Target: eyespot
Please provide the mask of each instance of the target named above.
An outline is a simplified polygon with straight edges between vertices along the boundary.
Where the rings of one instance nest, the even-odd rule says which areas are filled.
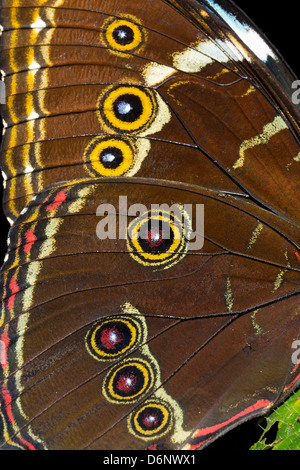
[[[117,403],[133,403],[147,393],[153,385],[154,381],[154,374],[149,364],[145,361],[141,359],[125,360],[123,363],[112,368],[103,381],[103,394],[110,402]]]
[[[176,214],[171,211],[157,210],[152,210],[147,212],[136,218],[129,224],[127,234],[127,248],[132,258],[139,263],[143,265],[152,267],[156,270],[161,269],[167,269],[176,264],[186,255],[188,247],[188,239],[191,229],[190,220],[180,206],[176,206],[177,208]]]
[[[130,352],[134,348],[138,347],[141,341],[143,332],[141,323],[136,317],[123,316],[114,316],[98,322],[91,329],[86,336],[86,347],[89,353],[96,359],[100,361],[112,360]]]
[[[173,413],[169,404],[160,400],[149,400],[137,411],[130,415],[128,421],[128,426],[131,433],[140,438],[148,440],[161,437],[171,430],[173,423]]]
[[[140,139],[138,140],[130,138],[117,136],[113,138],[100,136],[93,139],[86,149],[84,154],[85,166],[88,172],[92,176],[105,176],[109,177],[128,176],[133,176],[140,168],[143,161],[148,154],[151,146],[149,141],[145,139]]]
[[[105,43],[111,48],[117,51],[126,53],[131,52],[136,52],[144,44],[145,36],[144,31],[140,25],[133,22],[127,19],[123,19],[109,18],[104,25],[103,33],[102,38]]]
[[[134,86],[127,85],[110,88],[107,93],[103,96],[99,105],[101,115],[107,125],[116,131],[122,131],[130,133],[134,133],[142,131],[145,126],[148,127],[154,119],[157,106],[157,104],[154,93],[150,90],[146,89],[141,89]]]
[[[100,96],[98,102],[98,117],[105,131],[130,134],[137,134],[144,136],[160,131],[166,123],[170,121],[171,115],[168,107],[157,92],[151,89],[128,85],[114,85],[107,88]]]

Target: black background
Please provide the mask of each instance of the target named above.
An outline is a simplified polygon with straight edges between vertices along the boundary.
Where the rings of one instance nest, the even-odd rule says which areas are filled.
[[[283,2],[275,2],[263,0],[236,0],[236,4],[250,17],[269,39],[294,71],[299,78],[299,58],[300,54],[299,50],[300,46],[298,33],[299,29],[300,11],[299,0],[286,0]],[[264,423],[263,419],[259,420],[253,420],[242,425],[219,439],[207,448],[209,450],[221,450],[225,449],[230,450],[236,449],[243,450],[249,449],[250,445],[256,441],[261,433],[260,425]],[[1,212],[0,212],[0,266],[6,250],[6,241],[9,225]],[[2,198],[2,181],[0,181],[1,189],[1,200]]]

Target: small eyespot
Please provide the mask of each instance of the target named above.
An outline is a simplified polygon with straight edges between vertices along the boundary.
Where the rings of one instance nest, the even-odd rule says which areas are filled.
[[[85,159],[88,164],[88,168],[93,175],[94,176],[123,176],[131,167],[134,160],[134,150],[129,140],[117,138],[107,138],[96,137],[88,146],[85,153]]]
[[[102,361],[113,360],[129,352],[134,348],[138,347],[141,341],[142,333],[142,326],[139,320],[134,317],[122,316],[112,316],[96,323],[88,333],[86,337],[86,347],[89,353],[97,360]]]
[[[140,409],[129,416],[128,425],[130,432],[139,438],[146,440],[150,440],[154,438],[160,438],[172,429],[173,423],[173,413],[169,404],[160,400],[153,399],[146,402]]]
[[[127,239],[127,248],[132,258],[140,264],[154,268],[156,270],[167,269],[181,261],[186,254],[188,247],[188,238],[190,231],[190,221],[182,214],[186,214],[177,205],[177,215],[173,213],[162,210],[151,210],[134,219],[128,226]]]
[[[110,370],[103,382],[103,393],[107,400],[114,403],[132,403],[136,401],[146,394],[151,388],[154,382],[154,375],[151,367],[146,361],[138,358],[126,360],[120,365],[117,365]]]
[[[127,19],[123,19],[109,18],[103,26],[103,30],[102,39],[106,45],[116,51],[126,53],[133,52],[137,52],[145,42],[145,34],[143,28],[138,24],[134,22]]]
[[[135,175],[140,168],[142,163],[150,151],[151,146],[149,140],[145,139],[136,139],[127,137],[117,136],[116,137],[98,136],[93,139],[87,147],[84,154],[85,167],[88,173],[92,176],[97,177],[101,176],[108,177],[131,176]]]

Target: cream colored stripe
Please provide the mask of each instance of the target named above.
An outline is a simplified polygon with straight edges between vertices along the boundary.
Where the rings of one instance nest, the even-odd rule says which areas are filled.
[[[274,282],[274,287],[272,293],[274,293],[280,288],[282,284],[284,279],[284,275],[288,272],[288,269],[282,269],[278,274]],[[284,254],[287,262],[287,266],[290,267],[291,267],[288,257],[288,254],[287,249]]]
[[[232,290],[231,281],[229,277],[228,278],[227,276],[226,281],[225,300],[227,308],[229,312],[232,312],[233,308],[234,299]]]
[[[250,239],[248,245],[247,250],[251,250],[250,249],[256,242],[259,236],[263,229],[264,225],[260,222],[259,221],[256,227],[253,231]]]
[[[257,135],[250,139],[243,142],[240,147],[239,154],[239,158],[232,167],[235,169],[243,167],[245,160],[245,155],[246,151],[252,148],[268,143],[272,136],[273,136],[285,129],[289,129],[286,123],[281,116],[276,116],[274,120],[270,123],[266,124],[263,128],[263,132],[261,134]]]

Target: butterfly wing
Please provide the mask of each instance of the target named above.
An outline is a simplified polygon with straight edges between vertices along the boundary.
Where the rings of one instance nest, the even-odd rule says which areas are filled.
[[[187,185],[133,179],[129,181],[92,180],[56,186],[40,194],[11,229],[9,257],[2,273],[5,294],[2,313],[2,340],[8,347],[2,378],[2,411],[6,429],[4,447],[63,449],[140,449],[157,446],[169,449],[194,449],[206,443],[242,420],[265,412],[284,397],[297,384],[299,371],[291,362],[292,344],[299,335],[299,260],[294,241],[283,235],[284,223],[274,229],[268,211],[255,208],[255,215],[251,214],[252,203],[225,199],[210,191],[193,190]],[[188,246],[189,217],[165,222],[174,234],[180,222],[185,236],[171,253],[162,236],[160,252],[151,240],[133,236],[137,226],[137,217],[126,216],[127,240],[98,239],[99,207],[105,202],[105,209],[118,207],[122,194],[129,194],[128,207],[140,202],[141,192],[147,210],[138,217],[138,225],[142,225],[156,218],[149,211],[153,203],[177,203],[184,211],[191,205],[204,205],[206,213],[205,241],[201,252]],[[124,221],[125,213],[123,208],[118,211],[118,230]]]
[[[8,257],[2,271],[3,298],[1,318],[1,339],[3,347],[1,398],[3,448],[57,448],[135,449],[146,448],[193,449],[203,446],[239,422],[264,412],[285,398],[299,382],[299,367],[292,362],[293,344],[299,334],[299,206],[294,196],[298,191],[299,144],[295,110],[271,72],[270,60],[262,64],[233,29],[230,36],[225,18],[210,2],[153,0],[149,6],[127,0],[116,6],[90,1],[52,1],[38,2],[6,0],[3,4],[2,66],[6,75],[8,105],[4,113],[6,127],[2,149],[2,167],[6,178],[5,213],[14,223],[10,233]],[[167,243],[162,230],[140,243],[138,239],[98,240],[96,208],[105,203],[113,213],[122,196],[128,196],[128,205],[144,203],[146,210],[139,218],[131,217],[125,227],[137,234],[137,228],[148,222],[150,203],[178,205],[204,205],[205,237],[203,249],[190,249],[187,239]],[[176,233],[179,221],[174,217],[170,228]],[[65,180],[71,181],[44,190],[49,184]],[[193,226],[199,241],[204,234]],[[193,220],[184,228],[189,233]]]

